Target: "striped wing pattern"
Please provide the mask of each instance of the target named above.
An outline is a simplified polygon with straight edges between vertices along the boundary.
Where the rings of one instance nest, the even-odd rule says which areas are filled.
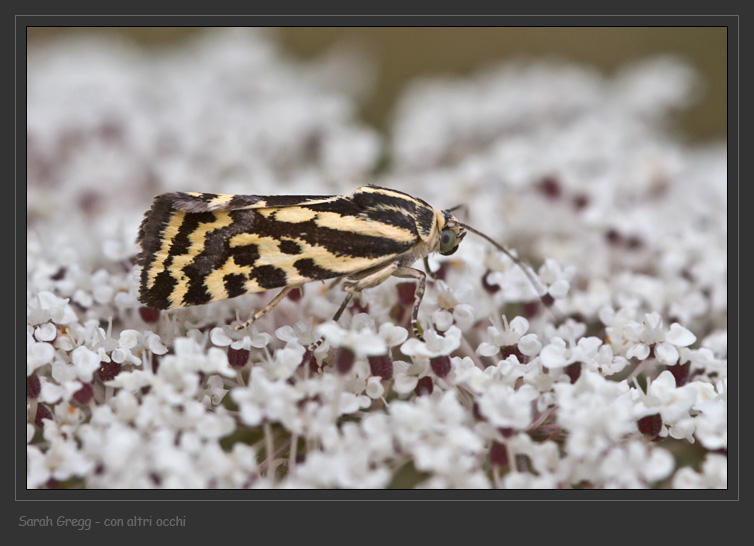
[[[260,196],[198,193],[169,193],[158,196],[142,222],[137,241],[143,249],[137,262],[141,265],[140,300],[147,306],[160,309],[197,305],[270,289],[345,276],[390,262],[409,252],[434,226],[434,210],[422,201],[397,191],[367,185],[348,196]]]

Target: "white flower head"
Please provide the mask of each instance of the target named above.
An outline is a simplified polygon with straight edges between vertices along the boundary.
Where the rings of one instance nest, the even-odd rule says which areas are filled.
[[[159,335],[149,331],[144,331],[144,343],[148,350],[154,354],[159,355],[163,355],[167,353],[168,349],[162,342]]]
[[[285,380],[292,376],[302,361],[306,349],[300,345],[290,345],[280,349],[276,350],[274,354],[274,358],[271,364],[272,372],[272,376],[279,380]]]
[[[568,344],[562,339],[558,337],[554,337],[548,345],[542,348],[540,355],[541,360],[544,366],[551,369],[564,367],[575,362],[583,362],[589,365],[593,363],[597,355],[602,342],[599,338],[595,337],[580,338],[576,346]]]
[[[699,473],[688,466],[683,467],[676,473],[673,479],[673,486],[680,489],[724,489],[728,487],[727,474],[728,460],[727,456],[713,453],[708,453],[706,456]]]
[[[75,349],[72,354],[72,360],[77,372],[78,377],[81,381],[88,382],[92,381],[94,372],[100,367],[101,356],[84,346],[80,346]]]
[[[309,318],[303,321],[299,321],[292,326],[286,325],[279,328],[275,331],[275,336],[279,339],[288,343],[300,344],[306,347],[319,340],[320,336],[317,331],[312,319]],[[324,343],[320,350],[326,351],[327,348]]]
[[[575,274],[576,270],[576,266],[569,266],[564,270],[559,263],[548,257],[538,271],[538,278],[544,285],[548,293],[555,299],[561,299],[566,297],[570,289],[570,280]]]
[[[388,347],[393,347],[401,344],[408,338],[408,331],[403,327],[394,325],[391,323],[387,322],[382,324],[379,329],[378,334],[383,340]]]
[[[496,326],[489,326],[487,330],[487,337],[489,341],[482,342],[477,349],[477,353],[481,356],[495,356],[503,347],[516,346],[529,329],[529,321],[523,317],[519,316],[514,317],[509,325],[506,315],[502,315],[502,332]],[[524,345],[530,351],[534,349],[534,345],[531,343],[532,339],[528,338]]]
[[[210,339],[213,344],[219,347],[225,347],[229,346],[233,349],[238,350],[248,350],[252,347],[257,348],[262,348],[268,345],[272,340],[272,336],[265,332],[260,332],[254,323],[246,329],[239,331],[230,326],[215,327],[210,332]]]
[[[297,422],[298,415],[297,402],[303,398],[304,394],[301,389],[295,387],[282,380],[270,380],[267,376],[264,369],[256,367],[252,369],[248,387],[236,388],[231,391],[231,397],[239,406],[241,420],[248,425],[253,426],[261,424],[263,420],[267,419],[274,422],[278,421]]]
[[[49,291],[40,291],[31,299],[27,303],[27,323],[32,325],[41,324],[50,321],[56,324],[66,325],[71,323],[77,319],[76,315],[67,298],[61,298]]]
[[[635,357],[641,361],[649,357],[650,347],[654,347],[654,355],[660,363],[667,365],[675,365],[679,359],[679,349],[693,344],[696,340],[696,336],[687,329],[677,323],[672,324],[669,331],[665,330],[661,316],[656,312],[646,313],[642,323],[631,321],[625,325],[624,334],[627,340],[631,342],[625,354],[627,358]]]
[[[415,338],[407,340],[401,347],[401,352],[408,356],[413,356],[430,358],[448,355],[459,347],[461,343],[461,330],[455,326],[451,326],[442,336],[433,330],[429,330],[424,334],[425,340],[423,342]]]
[[[532,423],[533,409],[532,403],[539,397],[539,392],[533,387],[529,385],[522,385],[518,390],[509,385],[496,384],[489,387],[477,398],[480,413],[488,419],[490,423],[499,428],[508,428],[520,430],[526,429]]]
[[[51,342],[57,337],[58,331],[57,327],[53,324],[49,322],[40,325],[34,329],[34,336],[38,341]]]
[[[364,314],[359,314],[354,317],[354,324],[351,329],[344,329],[334,322],[327,322],[317,327],[317,332],[326,338],[333,347],[344,347],[349,349],[359,358],[385,354],[388,349],[384,339],[375,331],[373,323],[356,318]]]
[[[34,371],[51,362],[52,362],[55,356],[55,349],[52,344],[45,342],[35,342],[33,341],[27,345],[27,376],[31,375]]]

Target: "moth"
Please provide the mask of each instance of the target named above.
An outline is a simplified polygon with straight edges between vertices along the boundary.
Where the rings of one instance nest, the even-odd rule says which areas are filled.
[[[237,328],[243,329],[271,310],[292,290],[312,281],[344,280],[345,298],[333,318],[337,321],[354,295],[380,284],[391,276],[416,280],[411,322],[414,335],[423,340],[419,329],[418,314],[426,283],[426,273],[410,265],[423,258],[426,271],[431,273],[427,259],[430,253],[453,254],[469,231],[485,239],[514,260],[524,271],[546,305],[551,305],[552,298],[541,290],[533,274],[511,253],[486,235],[461,222],[448,210],[435,209],[422,200],[397,190],[370,185],[356,189],[351,195],[312,196],[268,196],[178,192],[158,195],[140,225],[137,242],[142,247],[136,263],[141,266],[139,299],[146,307],[166,309],[198,305],[277,288],[282,289],[270,302]]]

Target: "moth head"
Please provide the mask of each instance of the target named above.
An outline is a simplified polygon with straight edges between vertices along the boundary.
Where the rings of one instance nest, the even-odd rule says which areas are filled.
[[[443,219],[444,221],[440,227],[439,253],[446,256],[455,253],[459,245],[465,236],[466,232],[461,223],[457,221],[453,215],[447,211],[443,211]]]

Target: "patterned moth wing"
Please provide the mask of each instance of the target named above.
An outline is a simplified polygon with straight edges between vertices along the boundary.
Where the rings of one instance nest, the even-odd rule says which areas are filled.
[[[163,309],[197,305],[274,288],[297,286],[308,282],[353,275],[380,268],[397,260],[407,264],[426,253],[426,243],[444,217],[424,202],[403,193],[374,186],[366,186],[347,196],[264,196],[194,193],[169,193],[158,196],[141,224],[137,241],[142,250],[137,262],[142,268],[140,283],[140,301],[149,307]]]

